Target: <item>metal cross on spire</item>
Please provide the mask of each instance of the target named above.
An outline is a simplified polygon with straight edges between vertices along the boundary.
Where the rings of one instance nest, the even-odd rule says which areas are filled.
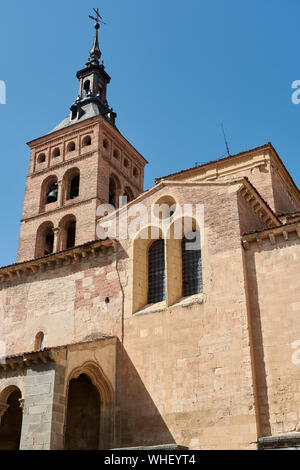
[[[103,20],[103,19],[99,12],[99,8],[95,9],[94,7],[93,9],[96,15],[96,17],[89,15],[89,18],[95,21],[95,28],[96,32],[94,41],[93,46],[90,52],[90,56],[89,63],[94,65],[98,65],[102,54],[101,53],[99,46],[98,35],[98,31],[100,27],[100,24],[106,24]]]
[[[97,11],[94,7],[93,9],[96,15],[96,18],[90,15],[89,14],[89,18],[95,21],[96,21],[97,24],[101,23],[102,24],[106,24],[103,20],[103,19],[99,12],[99,8],[97,8]]]

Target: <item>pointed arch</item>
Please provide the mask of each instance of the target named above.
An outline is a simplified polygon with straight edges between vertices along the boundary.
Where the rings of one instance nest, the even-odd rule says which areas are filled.
[[[111,448],[113,444],[114,416],[114,393],[112,385],[100,366],[96,363],[92,361],[88,361],[81,365],[83,366],[78,367],[71,372],[68,377],[66,394],[67,398],[67,422],[70,421],[70,414],[72,411],[69,407],[70,385],[72,380],[78,380],[82,375],[86,375],[97,390],[100,397],[99,430],[99,437],[98,448],[103,450]],[[65,436],[65,444],[68,440],[68,436]],[[66,428],[66,433],[69,431]]]

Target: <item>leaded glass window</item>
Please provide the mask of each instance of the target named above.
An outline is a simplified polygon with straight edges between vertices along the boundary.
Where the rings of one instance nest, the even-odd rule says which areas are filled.
[[[150,246],[148,254],[149,263],[148,264],[148,302],[149,304],[161,302],[161,301],[165,300],[166,291],[165,272],[165,259],[164,244],[164,240],[157,240]]]
[[[183,238],[182,243],[182,283],[183,297],[189,296],[203,292],[202,267],[200,236],[200,232],[190,232],[187,236]]]

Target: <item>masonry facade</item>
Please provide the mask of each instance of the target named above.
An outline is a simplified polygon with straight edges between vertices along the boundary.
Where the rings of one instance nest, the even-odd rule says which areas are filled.
[[[299,323],[300,193],[271,143],[236,155],[158,179],[150,190],[143,192],[143,174],[146,160],[121,134],[116,126],[116,115],[107,103],[107,88],[110,78],[99,61],[98,26],[96,22],[95,40],[86,67],[78,72],[79,96],[70,109],[70,115],[49,134],[30,142],[30,166],[26,186],[17,263],[0,269],[1,333],[6,350],[0,364],[0,449],[70,449],[159,448],[223,449],[298,448],[300,440],[300,327]],[[124,237],[119,230],[115,235],[99,238],[97,227],[116,219],[133,227],[141,207],[146,215],[133,237]],[[202,244],[193,254],[189,253],[187,235],[192,232],[199,235]],[[187,215],[180,210],[187,204],[201,209]],[[168,209],[155,215],[157,204]],[[112,212],[107,208],[104,204],[115,206]]]

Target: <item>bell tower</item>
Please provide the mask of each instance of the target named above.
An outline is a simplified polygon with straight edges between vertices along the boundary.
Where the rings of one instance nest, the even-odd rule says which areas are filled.
[[[30,162],[26,185],[23,212],[21,223],[18,256],[18,262],[42,257],[96,240],[96,214],[99,204],[110,203],[117,209],[120,197],[126,197],[129,202],[143,192],[145,159],[128,141],[120,132],[116,126],[116,114],[108,103],[107,96],[108,88],[111,78],[105,69],[99,45],[99,31],[102,18],[96,9],[97,18],[90,17],[95,21],[95,32],[94,41],[85,68],[78,71],[76,75],[79,81],[79,93],[66,118],[62,121],[48,134],[29,142],[30,152]]]

